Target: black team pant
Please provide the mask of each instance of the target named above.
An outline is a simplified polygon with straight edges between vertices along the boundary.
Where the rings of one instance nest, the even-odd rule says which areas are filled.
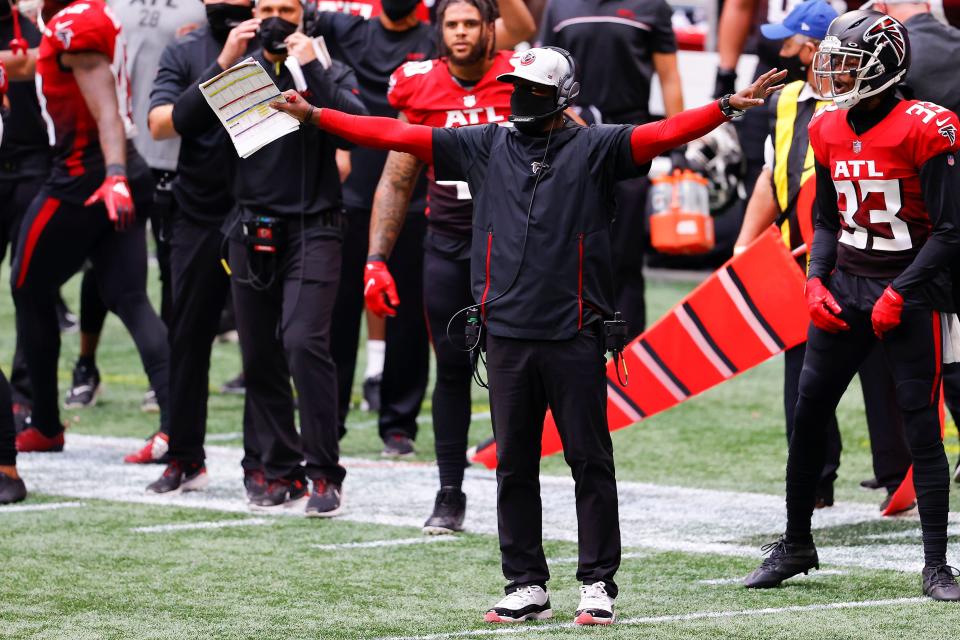
[[[621,312],[628,325],[628,338],[632,339],[644,330],[646,323],[645,288],[643,270],[648,234],[645,228],[645,217],[647,195],[649,182],[646,176],[618,182],[616,186],[616,217],[612,225],[611,232],[617,310]]]
[[[903,416],[907,438],[914,463],[914,479],[923,536],[925,561],[929,565],[944,564],[946,552],[949,481],[949,469],[941,439],[938,409],[942,356],[941,349],[942,341],[939,312],[925,310],[904,310],[901,325],[886,333],[880,345],[896,385],[896,398]],[[827,425],[852,377],[877,343],[871,327],[870,312],[849,307],[838,295],[838,300],[844,309],[842,316],[851,329],[833,335],[810,326],[795,416],[795,426],[787,463],[786,499],[788,515],[786,533],[789,540],[797,542],[811,541],[811,520],[817,485],[823,469],[827,442]]]
[[[15,443],[15,428],[12,411],[11,389],[8,381],[2,371],[0,371],[0,466],[15,466],[17,453]]]
[[[467,314],[460,314],[450,326],[449,337],[447,328],[452,316],[462,309],[472,304],[469,258],[448,257],[429,249],[424,253],[424,306],[436,360],[436,380],[432,398],[432,419],[435,438],[435,447],[441,487],[451,486],[461,488],[464,476],[465,460],[472,409],[471,397],[472,379],[472,367],[470,355],[466,350],[464,332]]]
[[[8,245],[11,251],[11,264],[15,258],[14,253],[21,223],[31,203],[39,191],[46,178],[46,173],[35,177],[14,180],[0,179],[0,263],[5,256]],[[9,382],[14,402],[31,404],[32,391],[18,330],[11,374]],[[1,172],[7,167],[0,167]]]
[[[417,432],[417,419],[426,390],[429,373],[429,345],[423,313],[423,243],[426,227],[424,212],[410,212],[387,265],[395,281],[401,303],[395,317],[387,319],[384,369],[380,392],[379,433],[383,439],[396,433],[415,439]],[[364,302],[363,272],[368,252],[370,211],[349,209],[346,213],[348,224],[344,242],[341,282],[335,308],[332,333],[333,357],[337,365],[339,386],[338,421],[341,436],[345,431],[345,421],[349,411]]]
[[[156,393],[161,410],[161,430],[169,431],[168,395],[169,357],[166,328],[154,311],[146,294],[146,239],[143,219],[139,218],[131,228],[123,232],[115,231],[102,204],[90,207],[62,202],[41,191],[33,202],[21,227],[12,279],[12,286],[29,374],[34,388],[33,425],[50,438],[61,432],[57,370],[60,347],[60,336],[56,310],[59,288],[90,259],[96,271],[99,291],[108,308],[119,317],[130,333],[138,349],[144,369]]]
[[[606,420],[607,393],[603,341],[599,328],[593,325],[571,340],[560,341],[530,341],[487,336],[487,364],[493,425],[497,444],[498,521],[503,573],[509,582],[507,592],[526,585],[545,585],[550,576],[542,545],[542,509],[539,479],[542,430],[547,407],[552,410],[564,448],[564,456],[575,482],[579,557],[576,579],[588,585],[602,580],[612,598],[618,594],[614,576],[620,564],[621,554],[617,491],[611,439]]]
[[[290,218],[278,235],[284,243],[276,255],[275,264],[259,255],[252,260],[247,246],[239,239],[230,239],[231,282],[246,383],[244,423],[255,428],[256,443],[246,443],[247,455],[254,449],[260,449],[262,468],[268,479],[322,478],[337,483],[343,482],[345,471],[340,465],[337,423],[337,382],[336,367],[330,353],[330,328],[340,274],[341,252],[340,232],[326,225],[316,216],[305,220],[305,233],[301,233],[299,218]],[[290,380],[291,374],[299,395],[300,435],[294,424],[294,409]],[[263,283],[270,285],[263,287],[251,282],[251,273]]]
[[[209,395],[209,372],[213,339],[218,333],[221,315],[230,287],[230,280],[219,261],[226,249],[223,235],[218,227],[196,222],[184,214],[176,214],[170,226],[170,256],[172,300],[169,327],[170,355],[170,457],[184,464],[201,463],[205,460],[204,444],[207,422],[207,407]],[[256,435],[244,420],[245,457],[241,466],[250,471],[260,468],[261,458]]]

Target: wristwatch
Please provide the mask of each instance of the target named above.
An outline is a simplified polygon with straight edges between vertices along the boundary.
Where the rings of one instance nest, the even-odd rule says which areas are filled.
[[[719,102],[721,111],[726,118],[731,119],[735,119],[743,116],[745,112],[742,110],[737,109],[731,106],[730,99],[733,94],[726,94],[720,98]]]

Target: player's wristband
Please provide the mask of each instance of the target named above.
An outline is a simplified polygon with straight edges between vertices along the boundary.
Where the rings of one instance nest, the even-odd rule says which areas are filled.
[[[721,111],[726,118],[731,119],[735,119],[744,115],[745,111],[734,108],[730,103],[731,94],[727,94],[720,98],[719,103]]]
[[[367,257],[367,262],[386,262],[386,255],[377,253],[379,254],[372,254]]]
[[[303,123],[307,123],[312,124],[312,119],[316,109],[313,105],[310,105],[309,109]]]
[[[117,163],[113,163],[106,166],[106,177],[117,176],[121,176],[126,177],[126,167],[122,164]]]

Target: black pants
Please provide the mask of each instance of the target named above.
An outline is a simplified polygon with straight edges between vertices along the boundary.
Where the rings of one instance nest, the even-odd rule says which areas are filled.
[[[12,286],[29,374],[34,386],[33,425],[47,436],[54,436],[64,429],[60,420],[57,369],[60,347],[60,336],[55,307],[60,286],[79,270],[87,259],[91,260],[96,271],[100,294],[110,310],[120,317],[136,344],[146,373],[156,393],[161,410],[161,430],[169,431],[168,398],[169,356],[166,328],[155,313],[146,294],[146,243],[143,218],[138,218],[133,227],[124,232],[116,232],[102,205],[88,207],[62,202],[41,191],[34,200],[21,227],[12,278]]]
[[[799,381],[802,369],[806,345],[802,344],[787,350],[784,355],[784,405],[787,443],[791,440],[794,429],[794,417],[798,394]],[[826,425],[827,439],[825,459],[825,464],[818,483],[817,496],[832,495],[832,486],[837,477],[837,471],[839,467],[842,448],[842,442],[837,420],[835,414],[831,414]]]
[[[339,279],[341,256],[340,236],[323,235],[312,225],[302,234],[297,219],[291,219],[280,236],[284,239],[271,274],[269,265],[259,258],[252,262],[246,245],[240,239],[230,239],[231,279],[246,385],[244,423],[255,430],[256,443],[246,445],[248,454],[254,449],[260,449],[262,468],[268,478],[324,478],[340,484],[346,472],[340,465],[337,423],[337,382],[336,367],[330,353],[331,322]],[[290,380],[291,374],[298,393],[301,432],[299,436],[294,423],[294,408]],[[259,279],[273,282],[264,289],[250,282],[251,266]]]
[[[471,415],[472,362],[466,348],[464,334],[466,315],[461,313],[450,326],[449,337],[447,328],[452,316],[473,303],[470,278],[470,260],[447,257],[427,250],[424,255],[424,306],[436,360],[436,380],[432,398],[432,417],[440,485],[460,487],[464,478],[465,459]]]
[[[13,420],[11,392],[9,383],[2,371],[0,371],[0,466],[16,466],[15,424]]]
[[[426,390],[429,373],[429,345],[423,313],[423,243],[426,227],[426,219],[422,212],[410,212],[387,265],[395,280],[401,303],[395,317],[387,319],[384,369],[380,392],[379,433],[384,438],[394,433],[416,438],[417,419]],[[347,210],[348,229],[345,236],[341,271],[342,279],[335,307],[332,334],[333,356],[337,365],[339,386],[338,415],[340,434],[344,433],[346,417],[349,411],[364,303],[363,269],[367,258],[370,211]]]
[[[219,329],[221,315],[230,287],[230,280],[220,262],[221,252],[225,253],[224,238],[219,228],[198,223],[183,215],[176,215],[169,230],[172,301],[169,328],[170,354],[170,457],[183,463],[202,463],[205,458],[203,446],[206,434],[210,360],[213,341]],[[251,470],[260,468],[261,454],[255,434],[244,419],[245,456],[242,464],[245,469]]]
[[[542,430],[547,407],[552,410],[564,448],[564,456],[574,478],[577,510],[579,562],[576,578],[584,583],[605,582],[608,594],[618,595],[614,577],[621,560],[618,502],[612,446],[606,418],[607,395],[603,341],[597,328],[589,327],[575,338],[563,341],[530,341],[487,336],[487,364],[493,425],[497,443],[498,521],[503,573],[509,582],[508,592],[520,586],[547,583],[549,573],[542,546],[542,512],[539,478]]]
[[[896,385],[880,344],[876,345],[858,370],[862,389],[871,449],[874,474],[880,485],[889,491],[893,491],[900,486],[912,462],[909,445],[906,437],[904,421],[897,400]]]
[[[949,471],[941,437],[938,410],[941,364],[941,341],[939,313],[923,310],[904,310],[900,325],[886,334],[881,344],[884,356],[895,381],[897,402],[903,416],[914,467],[914,477],[927,562],[945,559],[949,482]],[[786,497],[788,514],[787,535],[799,539],[808,538],[816,489],[824,464],[829,420],[853,376],[878,342],[872,331],[869,311],[860,311],[839,300],[844,309],[843,317],[850,325],[851,329],[833,335],[810,326],[795,416],[795,427],[790,446],[787,468]]]
[[[169,328],[172,310],[172,278],[170,260],[170,245],[171,223],[175,206],[169,185],[174,173],[153,169],[156,186],[153,199],[146,216],[151,221],[151,230],[154,237],[161,284],[161,304],[160,317]],[[108,309],[99,293],[96,276],[91,269],[85,269],[81,285],[80,327],[82,333],[98,335],[102,332]]]
[[[616,183],[616,217],[612,225],[611,232],[617,308],[622,314],[628,325],[629,340],[640,334],[646,326],[645,289],[643,269],[647,243],[647,235],[645,217],[647,194],[649,182],[646,176]]]
[[[14,253],[21,223],[31,203],[41,188],[46,176],[40,175],[35,177],[13,180],[0,180],[0,263],[5,256],[8,244],[11,250],[11,264],[15,258]],[[19,331],[16,331],[16,343],[9,384],[14,402],[31,404],[32,390],[24,356]]]

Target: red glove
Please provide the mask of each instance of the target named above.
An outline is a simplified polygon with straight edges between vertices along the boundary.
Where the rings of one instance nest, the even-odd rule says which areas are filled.
[[[108,217],[118,231],[122,231],[132,225],[135,217],[134,205],[126,177],[122,175],[108,175],[102,184],[85,202],[85,206],[91,206],[99,202],[103,203],[106,208]]]
[[[843,311],[832,295],[819,278],[813,278],[807,281],[805,289],[805,295],[810,316],[813,323],[816,327],[829,333],[836,333],[842,330],[849,330],[849,325],[838,315]]]
[[[888,286],[875,304],[872,311],[871,318],[874,331],[878,338],[882,338],[884,334],[899,325],[901,321],[901,315],[903,308],[903,299],[901,295],[890,286]]]
[[[381,259],[369,259],[365,266],[364,283],[364,295],[367,308],[376,315],[380,317],[389,316],[396,316],[396,308],[400,303],[394,280],[387,267],[386,263]]]

